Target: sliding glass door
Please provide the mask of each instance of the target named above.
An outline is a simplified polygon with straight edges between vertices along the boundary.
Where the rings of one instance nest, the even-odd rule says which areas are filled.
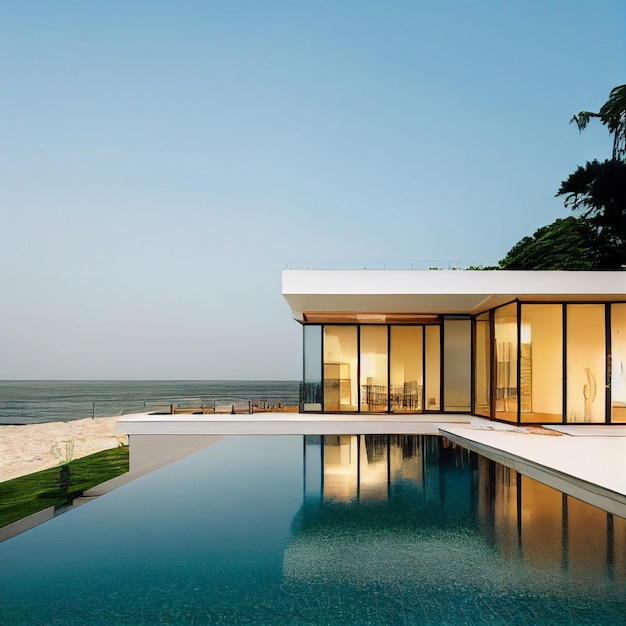
[[[390,383],[391,387],[390,402],[390,410],[395,413],[410,412],[420,412],[424,410],[423,400],[424,326],[390,326]]]
[[[323,359],[323,408],[324,412],[353,411],[358,410],[358,352],[357,327],[348,325],[344,326],[324,326]]]
[[[382,413],[387,412],[412,413],[428,410],[439,411],[441,406],[441,330],[439,324],[393,325],[346,325],[305,325],[304,340],[304,377],[302,406],[305,411]],[[464,321],[463,330],[468,336],[462,340],[469,345],[469,321]],[[452,341],[456,341],[456,333],[451,333]],[[319,396],[314,392],[320,388]],[[469,366],[467,376],[469,381]]]
[[[388,327],[379,325],[360,326],[360,410],[364,412],[385,412],[388,408],[388,358],[389,354],[388,343]]]

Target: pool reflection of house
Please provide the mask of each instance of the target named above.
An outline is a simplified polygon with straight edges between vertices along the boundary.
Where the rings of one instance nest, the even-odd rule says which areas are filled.
[[[307,436],[304,440],[303,503],[293,522],[290,540],[284,552],[283,571],[287,578],[301,581],[336,580],[338,584],[350,580],[356,583],[367,581],[371,573],[364,563],[376,562],[376,579],[387,576],[397,585],[398,578],[420,579],[435,589],[451,575],[451,569],[467,569],[467,580],[487,578],[495,591],[511,585],[516,589],[532,589],[539,584],[555,584],[555,591],[563,581],[549,575],[569,571],[571,584],[578,585],[581,593],[589,594],[589,572],[610,582],[626,576],[626,520],[574,498],[436,436],[351,436]],[[400,561],[389,564],[389,571],[381,571],[380,562],[387,562],[386,554],[403,546]],[[510,563],[518,560],[532,567],[524,574]],[[448,558],[442,560],[440,546],[445,542]],[[341,537],[341,550],[335,549]]]
[[[283,294],[295,318],[303,327],[303,378],[300,410],[312,413],[467,413],[512,423],[626,423],[626,272],[427,271],[407,270],[283,270]]]
[[[463,465],[463,454],[469,460],[469,453],[457,447],[449,447],[446,440],[439,437],[427,437],[411,435],[327,435],[323,436],[304,436],[304,469],[305,499],[329,503],[372,502],[387,502],[398,490],[415,495],[420,494],[428,501],[442,503],[450,514],[452,509],[464,510],[468,507],[471,490],[471,476]],[[460,503],[451,500],[460,494],[469,499]],[[446,497],[442,491],[444,483],[448,485]]]

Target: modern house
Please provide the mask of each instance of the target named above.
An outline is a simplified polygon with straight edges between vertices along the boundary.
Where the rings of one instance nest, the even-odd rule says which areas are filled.
[[[115,430],[130,437],[130,473],[136,476],[199,451],[230,435],[294,435],[303,437],[303,467],[306,474],[305,489],[317,487],[334,498],[366,493],[369,471],[398,473],[398,462],[414,457],[403,442],[413,436],[433,435],[445,438],[436,445],[458,445],[517,472],[515,497],[507,501],[519,503],[521,476],[527,476],[626,519],[626,272],[556,272],[438,270],[284,270],[281,292],[303,332],[303,372],[299,413],[225,414],[141,414],[120,417]],[[401,473],[424,470],[406,465]],[[546,428],[526,428],[533,424],[545,424]]]
[[[412,413],[466,413],[515,424],[626,423],[626,272],[415,270],[283,270],[282,293],[303,331],[303,376],[300,411],[304,413],[387,414]]]

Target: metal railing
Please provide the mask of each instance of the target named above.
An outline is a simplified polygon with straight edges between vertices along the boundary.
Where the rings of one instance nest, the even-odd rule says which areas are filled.
[[[284,269],[299,270],[464,270],[492,265],[494,263],[465,259],[428,259],[424,260],[365,261],[330,261],[307,263],[292,263],[286,264]]]
[[[21,425],[59,421],[70,421],[79,419],[108,417],[139,413],[171,414],[180,413],[202,413],[206,414],[225,413],[249,413],[298,411],[298,399],[297,395],[290,399],[244,399],[240,398],[228,400],[205,397],[173,397],[147,400],[139,399],[103,400],[76,399],[40,401],[14,401],[10,400],[0,401],[0,425]]]

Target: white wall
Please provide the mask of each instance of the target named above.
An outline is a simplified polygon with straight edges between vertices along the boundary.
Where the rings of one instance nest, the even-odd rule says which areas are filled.
[[[165,465],[195,453],[220,441],[224,437],[212,435],[185,435],[163,434],[133,434],[129,436],[130,454],[130,472],[138,472],[154,466]]]

